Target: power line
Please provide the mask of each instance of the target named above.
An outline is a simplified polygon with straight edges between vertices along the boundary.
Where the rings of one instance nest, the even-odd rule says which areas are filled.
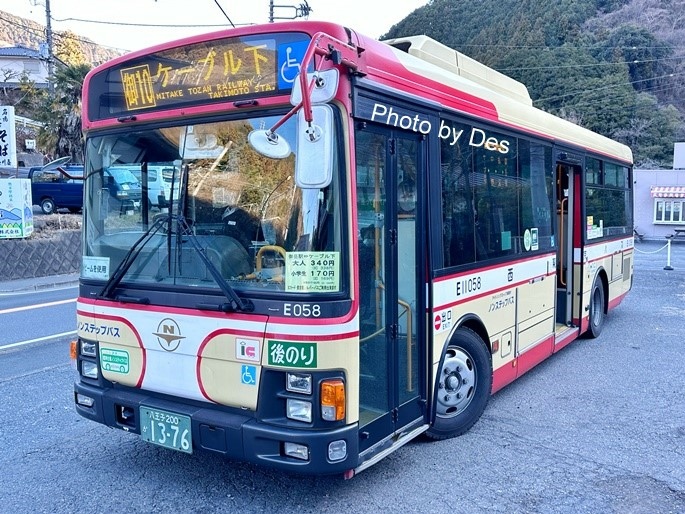
[[[229,17],[219,3],[218,0],[214,0],[214,2],[224,15],[229,22],[234,29],[235,27],[235,26],[231,19]]]
[[[579,95],[577,94],[587,93],[626,86],[645,82],[665,78],[671,78],[676,76],[685,75],[685,72],[681,72],[677,73],[672,73],[665,75],[643,79],[604,86],[594,89],[574,91],[561,95],[550,97],[537,99],[532,103],[539,103],[545,101],[549,101],[561,99],[570,96]]]
[[[160,28],[218,28],[225,27],[226,23],[220,24],[157,24],[143,23],[123,22],[119,22],[73,18],[65,18],[61,19],[53,18],[54,21],[61,22],[73,21],[83,23],[89,23],[106,25],[125,26],[137,27]],[[246,23],[244,24],[237,24],[240,25],[252,25],[252,23]],[[236,26],[231,21],[231,23],[235,29]]]
[[[64,37],[65,32],[71,32],[71,37],[80,42],[87,44],[121,52],[127,50],[120,48],[112,47],[100,44],[88,39],[83,38],[70,31],[60,31],[58,30],[53,32],[59,37]],[[15,22],[0,15],[0,20],[10,23],[14,27],[20,28],[42,39],[45,39],[45,30],[36,29],[27,25]],[[63,20],[58,20],[53,17],[52,21],[61,21]]]
[[[656,59],[640,60],[635,60],[619,62],[615,62],[605,61],[592,64],[568,64],[548,66],[520,67],[500,68],[492,67],[501,73],[512,71],[546,70],[564,68],[588,68],[608,66],[621,65],[656,63],[671,60],[681,60],[685,59],[685,56],[676,56]]]

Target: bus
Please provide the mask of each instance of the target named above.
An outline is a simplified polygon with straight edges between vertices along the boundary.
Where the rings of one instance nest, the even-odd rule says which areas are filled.
[[[120,57],[90,71],[84,83],[85,185],[83,216],[83,252],[77,308],[77,339],[70,348],[79,374],[74,386],[75,409],[85,418],[135,434],[151,444],[186,453],[205,451],[281,470],[352,477],[418,436],[441,440],[465,433],[481,417],[491,395],[582,335],[600,336],[607,315],[630,292],[633,274],[632,201],[632,154],[628,147],[535,108],[525,86],[423,35],[379,42],[340,25],[325,22],[297,21],[232,29],[176,41]],[[124,167],[139,169],[140,208],[124,208],[126,190],[114,197],[108,188],[108,170]],[[150,170],[164,166],[170,197],[157,206],[149,200]]]

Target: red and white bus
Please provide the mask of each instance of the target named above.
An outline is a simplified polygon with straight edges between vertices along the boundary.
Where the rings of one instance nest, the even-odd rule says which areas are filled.
[[[584,333],[599,336],[607,314],[631,289],[633,266],[632,211],[632,155],[628,147],[534,108],[525,86],[425,36],[378,42],[334,23],[294,22],[241,28],[185,39],[127,55],[92,70],[84,84],[83,119],[86,147],[82,269],[78,305],[78,339],[71,348],[80,374],[75,386],[76,410],[85,418],[140,435],[148,442],[186,452],[205,450],[272,467],[308,473],[340,473],[349,478],[422,433],[437,440],[462,434],[479,419],[491,395]],[[168,192],[154,203],[149,197],[152,170],[163,169]],[[128,168],[140,172],[114,194],[108,184],[114,170]],[[126,196],[133,189],[142,191],[138,205]]]

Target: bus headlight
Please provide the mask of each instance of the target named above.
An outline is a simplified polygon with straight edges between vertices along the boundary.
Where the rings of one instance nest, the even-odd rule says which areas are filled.
[[[289,442],[284,442],[284,454],[288,456],[302,460],[309,461],[309,450],[306,445]]]
[[[81,340],[80,343],[81,349],[80,351],[81,355],[91,357],[96,357],[96,343],[89,341]]]
[[[321,410],[322,418],[327,421],[338,421],[345,419],[345,404],[346,398],[345,389],[345,385],[342,379],[329,379],[321,382]]]
[[[81,375],[87,378],[94,379],[98,379],[98,367],[96,363],[87,361],[81,361]]]
[[[291,373],[287,373],[286,378],[286,391],[293,392],[305,394],[311,394],[312,390],[312,374]]]
[[[76,403],[79,405],[87,407],[92,407],[95,403],[93,398],[79,393],[77,393],[76,396]]]
[[[312,403],[308,401],[297,400],[289,398],[287,401],[287,417],[294,420],[308,422],[312,422]]]

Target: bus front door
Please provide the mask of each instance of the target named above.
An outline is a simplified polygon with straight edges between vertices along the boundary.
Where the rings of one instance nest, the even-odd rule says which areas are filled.
[[[356,135],[357,187],[360,329],[360,453],[374,446],[374,454],[383,450],[383,445],[391,446],[398,432],[423,417],[424,388],[420,383],[419,370],[425,368],[423,324],[417,313],[425,312],[420,286],[422,277],[417,275],[423,267],[420,259],[425,247],[421,239],[425,232],[420,227],[422,218],[419,209],[418,177],[424,176],[425,141],[417,135],[365,125]]]

